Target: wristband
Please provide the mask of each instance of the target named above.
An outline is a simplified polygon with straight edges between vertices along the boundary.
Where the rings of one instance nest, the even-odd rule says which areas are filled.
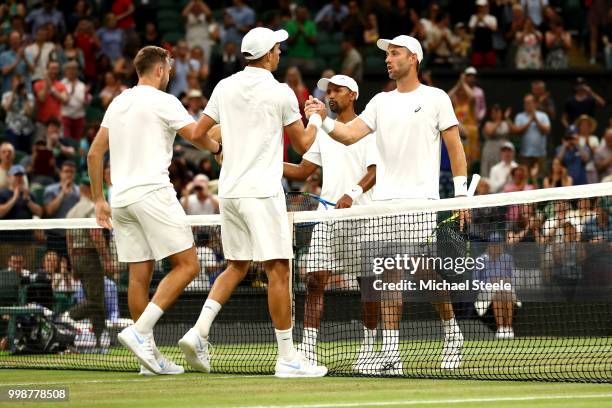
[[[352,187],[350,191],[345,193],[345,194],[349,196],[353,201],[360,197],[363,193],[363,189],[360,185],[356,185]]]
[[[467,177],[465,176],[455,176],[457,177],[453,177],[454,187],[455,197],[462,196],[467,196]]]
[[[212,153],[215,155],[219,155],[222,151],[222,143],[219,142],[218,145],[219,143],[219,149],[216,153]]]
[[[308,125],[313,125],[318,129],[320,128],[322,124],[322,120],[321,116],[317,113],[315,113],[311,115],[308,122]]]
[[[330,133],[334,130],[335,124],[335,120],[332,119],[328,117],[326,117],[322,124],[321,128],[327,133],[329,134]]]

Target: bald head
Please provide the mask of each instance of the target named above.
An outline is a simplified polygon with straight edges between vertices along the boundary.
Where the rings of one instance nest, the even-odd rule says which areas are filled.
[[[0,144],[0,165],[4,168],[8,170],[13,163],[15,156],[15,150],[12,144],[8,142],[3,142],[5,143]]]

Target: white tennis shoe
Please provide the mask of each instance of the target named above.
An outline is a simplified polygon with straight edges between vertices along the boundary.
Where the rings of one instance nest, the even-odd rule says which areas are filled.
[[[452,370],[460,368],[462,359],[462,351],[464,340],[462,333],[458,332],[459,333],[454,333],[445,337],[444,342],[442,353],[442,359],[441,368],[447,370]]]
[[[185,371],[183,366],[177,364],[163,355],[161,355],[157,360],[162,372],[158,374],[165,375],[174,375],[183,374]],[[139,374],[145,376],[152,376],[157,374],[149,370],[145,367],[141,365]]]
[[[210,372],[211,368],[208,347],[209,349],[209,344],[207,340],[201,337],[199,333],[195,328],[191,328],[179,341],[178,344],[185,356],[185,358],[189,365],[198,371],[206,373]]]
[[[324,366],[313,365],[301,352],[296,352],[295,356],[291,361],[280,357],[277,360],[275,368],[275,376],[281,378],[298,378],[321,377],[325,376],[329,370]]]
[[[152,334],[144,335],[137,331],[134,325],[130,325],[118,334],[118,340],[135,355],[143,366],[151,372],[157,374],[161,374],[162,370],[153,352],[154,344]]]

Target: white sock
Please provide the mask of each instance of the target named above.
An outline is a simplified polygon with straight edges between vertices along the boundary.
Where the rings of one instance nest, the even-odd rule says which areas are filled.
[[[396,354],[399,353],[399,330],[383,330],[383,346],[382,351],[386,353]]]
[[[198,319],[194,327],[197,329],[199,333],[202,338],[207,339],[208,337],[211,325],[221,308],[221,304],[216,301],[211,299],[207,299],[204,304],[202,310]]]
[[[454,317],[449,320],[443,320],[443,324],[445,335],[445,337],[452,337],[461,333],[460,327],[459,327],[455,318]]]
[[[164,312],[160,307],[153,303],[149,302],[144,311],[140,317],[135,323],[135,327],[138,332],[144,335],[152,334],[153,328]]]
[[[372,351],[376,340],[376,334],[377,330],[375,329],[370,329],[364,326],[364,336],[363,347],[364,351]]]
[[[302,342],[304,346],[314,349],[316,345],[318,332],[318,329],[310,327],[305,327],[303,333],[303,337]]]
[[[278,349],[279,357],[283,358],[289,361],[293,359],[296,352],[294,347],[292,334],[293,328],[285,330],[279,330],[275,329],[276,339],[277,337]]]

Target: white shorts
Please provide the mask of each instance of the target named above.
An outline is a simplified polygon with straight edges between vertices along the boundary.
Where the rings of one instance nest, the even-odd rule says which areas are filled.
[[[275,259],[293,259],[292,239],[289,228],[286,205],[284,194],[280,193],[274,197],[260,198],[220,198],[221,226],[221,236],[225,259],[232,260],[241,260],[264,261]]]
[[[338,221],[321,222],[315,225],[312,234],[308,251],[303,260],[306,272],[309,273],[320,271],[344,272],[358,275],[362,265],[361,253],[360,246],[362,241],[367,238],[362,234],[366,229],[364,227],[368,220],[344,220]]]
[[[113,235],[116,241],[119,262],[140,262],[150,260],[159,260],[191,248],[194,244],[193,234],[184,210],[176,197],[173,187],[164,187],[148,194],[141,200],[125,207],[112,208]]]
[[[386,216],[373,216],[369,225],[368,231],[365,235],[369,242],[373,243],[371,254],[379,256],[393,256],[396,254],[415,256],[427,253],[431,254],[433,249],[432,245],[436,242],[435,230],[437,223],[437,212],[433,211],[420,211],[403,214]],[[390,201],[394,204],[411,201],[400,199]]]
[[[435,242],[435,236],[434,231],[437,224],[437,212],[433,211],[420,211],[397,215],[389,216],[373,217],[371,222],[369,235],[373,237],[372,241],[390,241],[411,243],[416,244],[420,243]],[[413,200],[409,199],[397,199],[384,202],[393,204],[402,203],[407,203]]]

